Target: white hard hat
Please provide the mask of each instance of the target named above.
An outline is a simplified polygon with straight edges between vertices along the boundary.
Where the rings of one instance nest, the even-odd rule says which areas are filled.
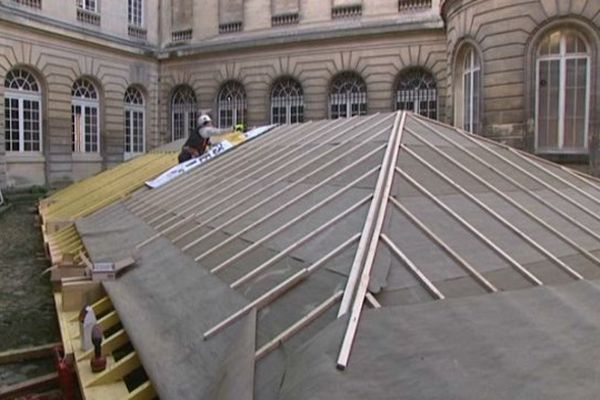
[[[212,121],[209,115],[205,114],[198,116],[198,123],[201,127],[202,126]]]

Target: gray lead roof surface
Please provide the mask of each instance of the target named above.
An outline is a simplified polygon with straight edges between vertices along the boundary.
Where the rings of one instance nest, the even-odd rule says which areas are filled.
[[[372,202],[397,113],[278,127],[160,188],[139,190],[114,213],[104,211],[77,224],[92,258],[101,254],[93,247],[119,248],[140,254],[141,263],[129,273],[140,278],[122,278],[108,285],[111,295],[126,292],[127,304],[145,301],[129,293],[152,293],[160,283],[141,277],[157,267],[148,256],[152,252],[175,254],[182,265],[162,274],[171,282],[161,300],[167,302],[181,294],[198,311],[222,303],[231,304],[198,325],[181,314],[157,311],[167,322],[170,317],[179,330],[193,330],[198,337],[189,345],[212,351],[225,361],[227,351],[218,344],[248,330],[243,317],[256,305],[256,347],[257,356],[254,386],[255,398],[278,398],[280,381],[290,368],[303,368],[288,363],[299,358],[288,356],[332,324],[344,324],[335,318]],[[488,293],[562,284],[600,277],[600,189],[596,180],[517,151],[409,113],[404,124],[398,128],[401,139],[390,192],[386,202],[384,223],[379,237],[368,289],[384,308],[422,303],[441,308],[448,298],[470,297],[474,303]],[[144,234],[109,242],[110,225],[117,227],[131,219],[141,226],[134,228]],[[135,325],[127,329],[153,381],[166,379],[138,345]],[[207,279],[223,289],[212,299],[199,292]],[[182,392],[166,384],[155,385],[163,399]],[[129,306],[119,309],[119,300],[113,300],[122,320],[135,319]],[[212,370],[205,373],[197,382],[210,382],[218,373]],[[187,267],[203,270],[201,274],[182,273]],[[362,320],[354,346],[361,346]],[[350,368],[361,368],[361,361],[350,359]],[[94,233],[93,218],[103,220]],[[194,373],[188,371],[180,377],[193,380]],[[149,358],[160,355],[158,351],[146,351]]]

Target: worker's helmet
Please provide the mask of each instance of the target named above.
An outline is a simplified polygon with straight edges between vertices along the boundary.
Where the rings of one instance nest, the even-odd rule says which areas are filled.
[[[211,122],[211,119],[209,115],[205,114],[198,116],[198,122],[199,126],[203,126]]]

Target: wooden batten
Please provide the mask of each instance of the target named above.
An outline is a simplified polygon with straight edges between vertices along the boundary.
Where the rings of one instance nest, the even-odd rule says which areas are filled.
[[[94,378],[85,385],[88,387],[116,382],[121,380],[130,373],[140,366],[140,361],[136,352],[132,352],[118,361],[108,366],[106,370],[100,374],[96,374]]]
[[[0,353],[0,365],[24,361],[28,360],[35,359],[50,357],[52,354],[52,349],[61,343],[51,343],[45,345],[35,346],[19,349],[15,349],[6,351]]]

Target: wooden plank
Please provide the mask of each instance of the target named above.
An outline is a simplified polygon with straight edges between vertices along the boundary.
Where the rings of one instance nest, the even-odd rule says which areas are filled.
[[[16,384],[8,386],[4,386],[0,387],[0,399],[14,399],[18,396],[27,394],[34,391],[58,387],[58,373],[56,372],[51,373]]]
[[[355,187],[355,185],[365,179],[377,170],[378,166],[368,171],[349,183],[345,185],[333,193],[306,210],[286,223],[271,231],[266,235],[257,240],[252,244],[211,269],[210,272],[215,273],[224,268],[229,266],[230,264],[261,245],[268,240],[279,234],[286,229],[294,225],[314,212],[320,209],[330,202],[335,200],[346,192]],[[210,250],[195,258],[196,262],[212,250]]]
[[[18,362],[28,360],[48,357],[52,356],[52,349],[61,344],[58,342],[37,346],[33,346],[25,348],[16,349],[0,352],[0,365],[5,364]]]
[[[298,321],[278,335],[258,350],[255,354],[255,361],[258,361],[269,353],[274,350],[287,340],[305,327],[325,312],[340,300],[343,295],[343,290],[340,290],[322,303]]]
[[[103,317],[98,320],[97,323],[101,328],[103,332],[116,325],[120,322],[119,318],[116,312],[114,310],[109,313]]]
[[[410,211],[394,198],[390,197],[390,202],[418,227],[452,258],[470,275],[476,280],[488,291],[493,293],[499,290],[492,284],[469,263],[463,258],[445,242],[425,225],[422,221],[415,216]]]
[[[375,210],[372,214],[375,218],[368,240],[368,249],[361,263],[353,265],[354,269],[352,272],[357,272],[362,265],[359,281],[348,285],[344,292],[344,299],[351,299],[353,292],[353,286],[356,286],[356,292],[354,296],[346,330],[338,357],[337,364],[338,369],[345,369],[349,360],[352,345],[355,337],[370,279],[370,275],[383,226],[389,197],[394,177],[394,172],[401,143],[402,135],[407,114],[406,112],[398,112],[393,127],[388,145],[388,150],[385,155],[377,185],[379,189],[376,193],[370,211]],[[344,310],[341,306],[339,315],[344,315]]]
[[[382,307],[381,305],[373,295],[371,292],[367,292],[365,296],[367,301],[370,303],[373,308],[378,309]]]
[[[234,240],[256,226],[271,218],[287,208],[293,205],[307,196],[316,191],[347,171],[353,168],[357,165],[375,154],[385,148],[385,144],[370,151],[353,162],[317,184],[299,194],[246,227],[219,243],[195,258],[195,261],[198,261]],[[245,215],[248,212],[244,212],[213,229],[199,238],[196,239],[182,248],[183,252],[184,251],[218,231]],[[363,141],[333,159],[328,161],[325,165],[333,165],[335,161],[347,156],[364,145],[368,141]],[[297,182],[287,186],[279,192],[290,190],[290,188],[303,181],[303,178]],[[317,170],[321,169],[322,165]]]
[[[104,291],[100,282],[94,282],[89,280],[73,282],[65,282],[65,280],[70,278],[65,278],[61,280],[62,292],[62,305],[64,311],[80,311],[86,304],[90,304],[99,299],[105,295]]]
[[[244,196],[244,198],[235,202],[206,220],[203,220],[201,224],[176,237],[173,241],[175,243],[194,231],[209,223],[212,220],[245,202],[259,193],[266,192],[280,182],[285,182],[288,177],[292,176],[299,171],[318,160],[323,159],[328,160],[307,176],[292,183],[279,190],[249,207],[245,208],[243,212],[238,214],[233,218],[212,229],[213,232],[219,230],[236,221],[260,207],[266,204],[274,198],[284,193],[301,184],[304,180],[313,175],[336,163],[336,162],[350,154],[358,148],[364,145],[364,141],[341,154],[337,154],[334,158],[326,158],[329,154],[333,154],[337,149],[333,148],[315,157],[307,159],[305,155],[302,157],[298,156],[291,160],[287,161],[284,165],[291,164],[297,158],[303,161],[300,165],[291,170],[286,172],[276,180],[265,185],[261,185],[259,190],[249,196]],[[257,185],[252,183],[237,190],[228,196],[220,200],[221,204],[236,194]],[[202,236],[185,245],[182,249],[184,251],[209,236],[210,232]],[[288,202],[269,214],[275,214],[293,203]],[[295,201],[308,194],[306,192],[291,200]],[[355,135],[351,137],[345,138],[343,143],[348,143]],[[269,215],[260,218],[262,223]],[[284,166],[279,166],[277,170],[282,169]],[[265,176],[261,176],[261,181],[265,179]],[[375,136],[382,134],[379,131]],[[255,221],[255,225],[260,221]]]
[[[462,151],[482,164],[494,171],[504,179],[524,192],[574,225],[597,240],[600,240],[600,235],[582,223],[552,204],[534,191],[528,188],[510,176],[503,173],[486,161],[446,135],[444,135],[444,139],[453,144]],[[595,256],[587,250],[580,246],[570,238],[559,231],[537,216],[530,214],[537,222],[569,244],[576,248],[589,259],[596,264],[600,264],[600,259]],[[512,164],[510,166],[517,169],[521,172],[532,178],[539,179],[528,171],[516,165]],[[553,191],[564,196],[562,193],[541,180],[535,180],[540,184]],[[504,158],[500,154],[487,150],[505,162],[510,164],[510,161]],[[434,128],[430,128],[440,135],[443,135]],[[419,120],[420,124],[427,127],[427,125]],[[507,198],[507,201],[515,202],[511,198]],[[502,197],[506,196],[504,193],[500,192]],[[518,205],[517,207],[525,207]]]
[[[330,220],[316,228],[269,259],[251,271],[239,278],[229,286],[234,289],[253,278],[267,268],[286,257],[287,255],[300,246],[318,235],[355,211],[371,199],[372,195],[369,195],[364,198]]]
[[[481,241],[489,247],[529,281],[533,284],[538,286],[542,286],[543,282],[507,253],[498,246],[490,239],[482,233],[452,209],[430,192],[428,190],[400,168],[396,167],[396,171],[400,174],[411,184],[448,214],[456,220]]]
[[[140,366],[140,362],[136,352],[132,352],[115,363],[108,366],[106,370],[101,373],[96,375],[95,378],[88,382],[84,387],[89,387],[101,385],[119,381]]]
[[[122,329],[109,337],[104,339],[101,345],[102,354],[105,355],[112,354],[114,351],[128,343],[129,343],[129,338],[126,332]],[[94,349],[91,349],[77,356],[77,362],[88,359],[94,354]]]
[[[406,115],[399,112],[396,115],[389,137],[385,154],[382,162],[379,176],[374,190],[374,194],[363,228],[359,245],[352,264],[341,304],[338,313],[338,318],[349,312],[351,303],[364,261],[369,244],[372,238],[372,234],[376,220],[383,198],[385,180],[389,172],[392,155],[398,151],[398,148],[394,148],[395,139],[400,122],[401,115]]]
[[[402,262],[406,264],[411,271],[425,287],[430,294],[436,299],[440,300],[446,298],[441,292],[425,275],[399,248],[395,245],[387,235],[383,234],[382,233],[381,238],[386,245],[391,249],[394,254],[400,258]]]
[[[576,280],[583,280],[582,276],[527,234],[499,214],[493,209],[477,198],[475,195],[464,188],[444,173],[411,150],[407,147],[403,146],[406,151],[423,165],[478,206],[525,241],[539,252],[548,258],[569,275]],[[411,132],[412,135],[419,140],[429,148],[447,160],[461,170],[502,198],[526,215],[548,229],[553,230],[543,221],[510,197],[451,157],[446,154],[421,137],[417,133]],[[585,250],[571,241],[578,250]]]
[[[141,385],[133,390],[126,398],[123,398],[123,400],[151,400],[157,397],[157,393],[152,385],[148,380]]]

